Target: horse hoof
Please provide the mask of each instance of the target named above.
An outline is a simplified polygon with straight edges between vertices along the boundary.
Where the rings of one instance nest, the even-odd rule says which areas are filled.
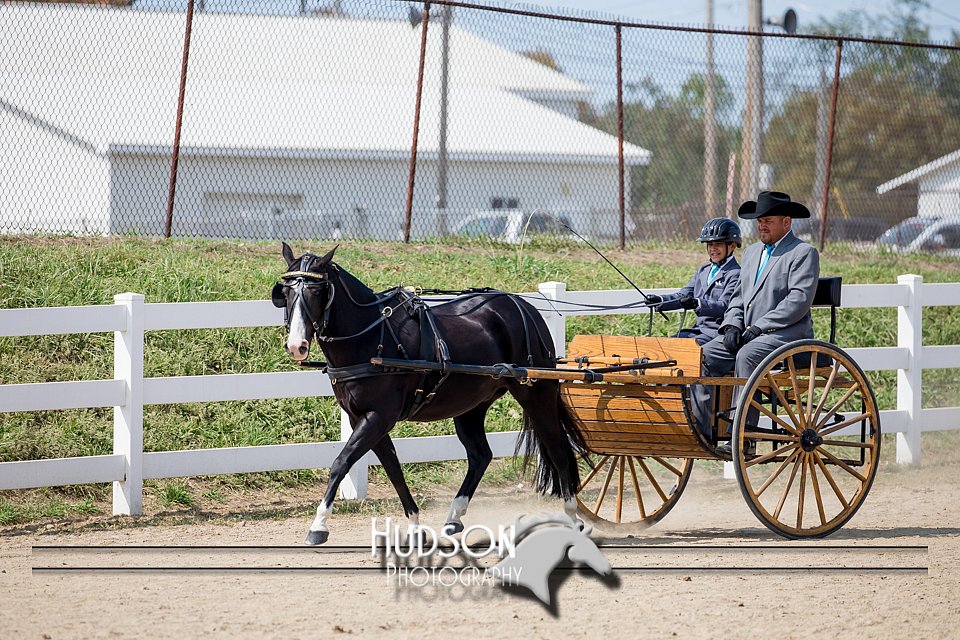
[[[315,546],[325,543],[329,537],[329,531],[317,531],[309,530],[304,542],[306,545]]]
[[[447,535],[452,535],[460,533],[464,530],[464,525],[460,522],[446,522],[443,527],[443,532]]]

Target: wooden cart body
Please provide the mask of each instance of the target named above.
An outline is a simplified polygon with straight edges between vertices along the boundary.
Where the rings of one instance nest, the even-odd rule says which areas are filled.
[[[583,516],[603,527],[628,531],[656,523],[672,509],[686,485],[695,459],[733,460],[742,493],[754,514],[770,529],[788,538],[821,537],[838,529],[857,511],[872,484],[879,458],[880,435],[879,414],[868,380],[848,355],[830,343],[808,340],[776,350],[750,378],[712,378],[701,375],[701,350],[694,340],[677,338],[593,336],[575,336],[559,371],[562,399],[582,431],[588,452],[582,467],[583,478],[578,498]],[[694,384],[713,386],[715,399],[714,423],[702,434],[693,423],[690,388]],[[584,381],[574,377],[592,368],[646,361],[676,361],[670,366],[605,374],[600,381]],[[766,429],[748,425],[746,408],[752,404],[769,422]],[[752,454],[748,443],[759,441],[769,449]],[[829,436],[845,428],[849,431],[859,426],[859,435]],[[718,452],[718,443],[731,442],[731,454]]]

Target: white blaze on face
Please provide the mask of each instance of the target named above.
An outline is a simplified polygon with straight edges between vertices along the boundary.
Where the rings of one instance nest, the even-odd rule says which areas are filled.
[[[291,313],[290,322],[290,328],[287,341],[286,348],[288,352],[294,360],[299,361],[305,360],[309,354],[309,342],[307,339],[306,324],[304,320],[304,314],[299,304],[293,306]]]

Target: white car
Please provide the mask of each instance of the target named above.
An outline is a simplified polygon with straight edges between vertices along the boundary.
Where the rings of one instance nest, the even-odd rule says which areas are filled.
[[[476,238],[485,238],[510,244],[519,244],[525,235],[527,241],[534,235],[548,235],[565,239],[573,239],[577,238],[564,225],[571,226],[569,220],[564,216],[555,216],[544,213],[530,213],[517,209],[505,209],[478,212],[469,216],[454,228],[453,234]]]
[[[884,232],[877,240],[878,244],[896,252],[912,252],[916,251],[960,257],[960,216],[951,216],[947,218],[935,216],[917,216],[905,220]]]

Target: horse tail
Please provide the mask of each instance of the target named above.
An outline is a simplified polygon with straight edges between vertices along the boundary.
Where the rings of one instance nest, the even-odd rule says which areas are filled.
[[[559,382],[556,382],[557,393],[555,394],[559,433],[555,429],[546,440],[543,434],[537,432],[538,423],[532,419],[529,413],[525,410],[523,416],[523,425],[517,444],[517,455],[523,455],[523,469],[525,470],[534,454],[538,456],[535,486],[539,493],[562,497],[575,495],[579,489],[580,482],[577,456],[586,452],[586,446],[582,432],[562,400],[559,390]],[[539,381],[535,384],[542,384],[547,381]]]

